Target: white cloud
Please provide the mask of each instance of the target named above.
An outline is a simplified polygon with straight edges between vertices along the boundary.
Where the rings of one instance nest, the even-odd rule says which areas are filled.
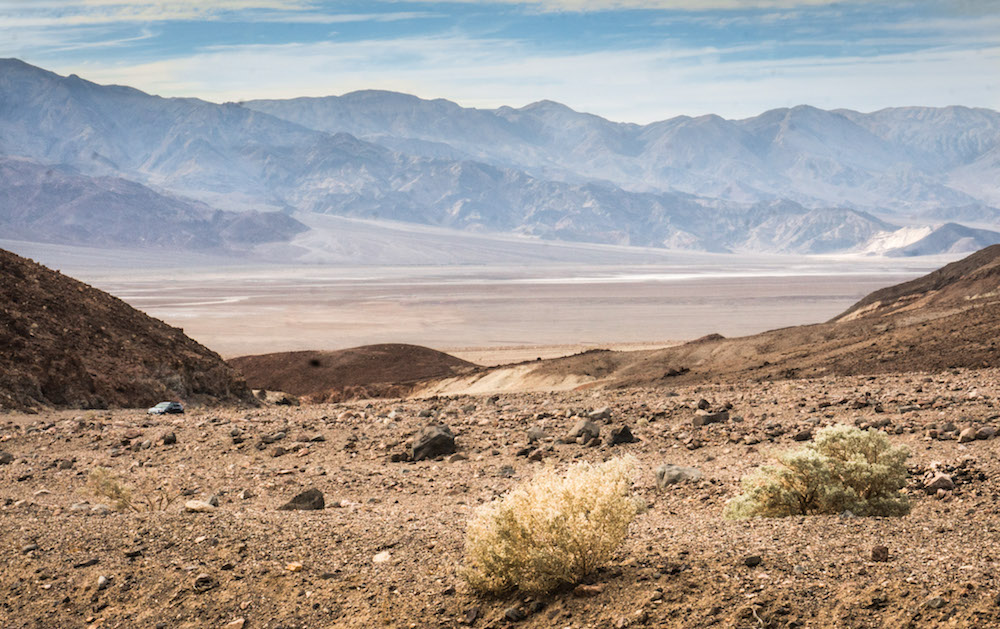
[[[509,40],[475,40],[462,37],[448,37],[303,44],[221,47],[187,57],[137,65],[70,64],[52,69],[102,82],[127,84],[161,95],[201,97],[216,101],[331,95],[362,89],[384,89],[413,93],[426,98],[446,97],[467,106],[494,107],[550,99],[616,120],[648,122],[682,114],[716,113],[728,117],[747,117],[771,108],[806,103],[825,108],[848,108],[868,111],[890,106],[959,104],[1000,109],[1000,45],[973,50],[939,49],[916,53],[830,59],[817,57],[779,60],[729,60],[750,49],[664,48],[577,54],[527,52],[520,42]]]

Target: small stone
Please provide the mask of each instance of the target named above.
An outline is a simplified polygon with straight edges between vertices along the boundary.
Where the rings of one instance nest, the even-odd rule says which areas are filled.
[[[389,562],[391,559],[391,554],[387,551],[382,551],[373,556],[372,562],[376,564],[381,564]]]
[[[162,435],[161,440],[164,445],[172,445],[177,443],[177,439],[175,433],[169,432]]]
[[[214,588],[218,585],[217,581],[210,575],[206,573],[199,573],[194,580],[194,590],[199,593],[208,591]]]
[[[582,437],[586,437],[588,441],[595,438],[599,437],[600,433],[600,427],[592,421],[588,419],[580,419],[567,434],[566,440],[572,442]]]
[[[996,435],[997,428],[990,426],[980,428],[977,432],[975,436],[977,440],[986,440]]]
[[[950,491],[954,489],[955,485],[951,477],[947,474],[939,473],[924,485],[925,491],[929,494],[933,494],[940,490]]]
[[[889,559],[889,550],[887,546],[881,545],[877,545],[872,548],[871,553],[871,557],[872,561],[879,562],[887,562]]]
[[[211,505],[215,507],[219,507],[219,499],[217,495],[213,494],[207,499],[207,502]]]
[[[813,437],[813,432],[810,430],[804,430],[794,434],[792,437],[793,440],[797,442],[802,442],[811,440]]]
[[[191,513],[210,513],[216,510],[215,506],[208,502],[203,500],[190,500],[184,503],[184,507],[185,511]]]
[[[303,568],[303,563],[295,561],[290,563],[286,564],[285,569],[291,572],[301,572]]]
[[[106,576],[102,575],[98,577],[97,585],[97,589],[100,591],[106,589],[110,584],[110,579]]]
[[[445,425],[429,425],[420,431],[414,439],[411,451],[411,460],[418,461],[438,456],[451,454],[455,452],[455,438],[450,428]]]
[[[241,500],[247,500],[253,498],[253,493],[246,489],[244,489],[238,495]]]
[[[29,544],[24,546],[23,546],[21,550],[22,554],[26,554],[36,550],[40,547],[36,544]]]
[[[536,427],[532,427],[527,431],[527,435],[528,443],[533,443],[544,440],[547,436],[544,430],[540,428]]]
[[[222,627],[225,629],[244,629],[246,622],[246,618],[241,617],[231,621]]]
[[[460,624],[467,625],[473,625],[478,618],[481,612],[479,607],[472,607],[464,612],[461,619],[459,621]]]
[[[285,504],[277,508],[280,510],[322,510],[325,506],[324,496],[318,489],[312,488],[298,494]]]
[[[605,407],[591,411],[587,414],[587,418],[594,421],[605,420],[610,419],[612,414],[610,407]]]
[[[966,443],[971,442],[976,440],[977,430],[972,427],[967,427],[960,432],[958,439],[959,443]]]
[[[544,456],[544,452],[541,448],[537,448],[528,454],[528,460],[534,462],[539,462],[543,460]]]
[[[612,446],[620,444],[634,443],[640,441],[632,433],[630,429],[627,425],[623,425],[612,430],[611,433],[609,443]]]
[[[580,584],[575,587],[573,591],[574,596],[584,598],[595,597],[602,593],[604,589],[602,585],[598,584],[591,585],[585,584]]]
[[[663,464],[655,470],[657,488],[662,489],[669,485],[689,481],[695,481],[703,478],[703,473],[696,468],[681,466],[670,464]]]
[[[939,609],[945,606],[948,602],[947,600],[939,596],[934,596],[926,600],[925,605],[933,609]]]
[[[8,452],[4,451],[0,451],[0,465],[6,465],[12,463],[14,459],[14,456]]]
[[[758,555],[750,555],[743,558],[743,563],[748,567],[753,568],[759,566],[762,562],[762,557]]]
[[[448,463],[455,463],[461,461],[468,460],[467,456],[461,453],[455,453],[448,457],[447,460]]]
[[[96,565],[100,562],[99,558],[91,558],[81,562],[73,565],[72,567],[75,569],[84,568]]]
[[[527,618],[527,614],[517,605],[506,608],[503,615],[505,619],[511,622],[519,622]]]

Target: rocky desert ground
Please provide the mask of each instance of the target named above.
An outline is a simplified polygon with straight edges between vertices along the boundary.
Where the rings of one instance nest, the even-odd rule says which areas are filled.
[[[667,388],[372,401],[298,406],[267,404],[257,408],[190,408],[185,415],[154,417],[135,410],[57,411],[0,415],[0,625],[7,627],[308,628],[317,627],[709,627],[1000,627],[1000,440],[993,434],[1000,422],[1000,371],[963,369],[928,373],[697,385]],[[600,461],[629,452],[639,460],[634,490],[648,502],[613,561],[582,586],[539,598],[485,598],[470,592],[459,576],[465,524],[475,508],[496,498],[547,464],[561,468],[576,460]],[[725,502],[739,492],[739,478],[779,453],[808,441],[819,427],[837,423],[880,428],[910,449],[911,514],[901,518],[823,516],[729,521],[721,516]],[[175,498],[163,511],[119,511],[87,486],[92,469],[106,467],[140,498]],[[430,424],[446,424],[454,435],[455,451],[412,462],[413,436]],[[654,471],[664,463],[696,468],[695,478],[657,488]],[[293,497],[311,489],[322,493],[322,510],[282,510]],[[589,420],[600,430],[600,439],[569,439],[572,429]],[[622,444],[625,425],[638,441]]]

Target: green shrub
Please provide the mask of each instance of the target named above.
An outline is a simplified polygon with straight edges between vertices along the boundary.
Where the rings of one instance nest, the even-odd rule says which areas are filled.
[[[883,432],[873,429],[865,431],[842,425],[820,429],[813,443],[800,450],[780,455],[777,466],[765,466],[742,480],[743,493],[728,503],[725,514],[728,518],[781,517],[793,515],[834,514],[848,510],[859,516],[904,516],[910,509],[907,497],[899,491],[905,486],[907,473],[905,462],[909,454],[905,447],[894,447]]]
[[[480,592],[496,594],[515,589],[532,593],[548,592],[563,585],[576,583],[608,561],[624,539],[630,524],[640,510],[641,502],[631,494],[632,478],[636,464],[633,458],[627,456],[596,465],[577,462],[561,475],[551,468],[541,471],[531,481],[516,488],[500,499],[479,509],[468,524],[465,548],[466,563],[462,574],[472,588]]]

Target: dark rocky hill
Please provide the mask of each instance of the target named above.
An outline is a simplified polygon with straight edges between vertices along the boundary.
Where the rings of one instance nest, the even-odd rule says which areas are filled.
[[[246,383],[218,355],[188,337],[182,331],[150,317],[110,295],[8,251],[0,250],[0,408],[7,410],[47,406],[79,408],[146,407],[168,398],[200,403],[253,401]]]
[[[241,372],[252,387],[258,389],[277,390],[308,398],[313,401],[336,401],[358,397],[403,396],[415,383],[433,378],[447,377],[473,369],[475,365],[450,355],[425,347],[403,344],[379,344],[334,351],[296,351],[230,358],[229,363]]]

